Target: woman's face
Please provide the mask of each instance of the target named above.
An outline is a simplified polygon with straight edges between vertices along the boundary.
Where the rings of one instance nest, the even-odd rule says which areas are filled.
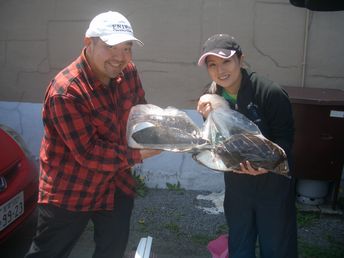
[[[233,94],[237,94],[240,86],[241,80],[241,68],[243,57],[242,55],[239,60],[239,58],[236,54],[228,59],[221,58],[213,55],[209,55],[206,60],[206,64],[209,76],[212,80],[216,82],[217,85],[221,86],[226,89],[229,93]]]

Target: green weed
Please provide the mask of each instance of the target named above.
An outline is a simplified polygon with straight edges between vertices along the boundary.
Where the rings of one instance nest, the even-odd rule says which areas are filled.
[[[192,242],[200,245],[205,246],[209,243],[209,241],[213,240],[215,237],[207,235],[200,234],[196,234],[191,236],[191,240]]]
[[[180,192],[184,190],[185,189],[181,188],[180,183],[178,180],[177,184],[166,183],[166,186],[168,190]]]
[[[306,227],[310,226],[319,219],[319,214],[317,214],[310,212],[305,212],[297,211],[297,223],[298,227]]]
[[[139,231],[143,233],[147,233],[148,231],[148,225],[146,224],[144,219],[140,219],[138,222],[139,226]]]
[[[164,226],[165,228],[171,232],[177,234],[177,236],[180,232],[180,228],[179,225],[173,222],[168,222],[170,223],[166,223]]]
[[[216,234],[218,235],[227,234],[228,232],[228,228],[227,224],[223,224],[219,226],[218,226],[216,230]]]
[[[133,176],[136,182],[136,188],[135,190],[137,195],[141,197],[143,197],[147,195],[148,189],[146,185],[145,186],[145,181],[143,176],[138,174],[135,169],[134,171],[133,169]]]
[[[340,245],[330,245],[330,247],[326,248],[321,247],[316,245],[316,242],[315,244],[311,244],[302,242],[299,242],[299,254],[300,258],[340,258],[344,257],[344,247]]]

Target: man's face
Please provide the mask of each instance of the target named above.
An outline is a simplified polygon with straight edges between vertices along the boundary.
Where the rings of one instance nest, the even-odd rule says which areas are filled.
[[[87,50],[86,53],[87,59],[93,71],[96,75],[100,81],[107,85],[111,78],[115,78],[128,64],[132,59],[132,42],[130,41],[121,43],[113,46],[109,46],[101,40],[97,38],[93,38],[86,41]]]
[[[236,54],[229,59],[225,59],[212,55],[208,56],[206,62],[208,72],[211,79],[221,86],[227,90],[232,93],[236,93],[236,92],[240,86],[241,78],[241,73],[242,57],[240,60]]]

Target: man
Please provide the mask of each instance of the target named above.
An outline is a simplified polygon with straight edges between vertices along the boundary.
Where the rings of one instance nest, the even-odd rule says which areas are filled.
[[[241,162],[239,171],[224,173],[225,187],[224,211],[229,229],[229,256],[235,258],[254,258],[257,238],[258,238],[261,258],[297,258],[297,239],[294,180],[274,173],[270,173],[264,168],[254,169],[249,162]],[[212,82],[206,90],[206,93],[218,94],[227,100],[228,105],[244,115],[256,124],[264,136],[284,149],[290,162],[294,131],[291,105],[287,94],[275,83],[243,67],[243,57],[241,48],[234,38],[226,34],[217,34],[212,36],[204,43],[203,50],[198,62],[200,66],[204,65]],[[213,108],[209,102],[201,98],[196,109],[206,118]]]
[[[135,37],[129,21],[120,13],[110,11],[97,15],[91,22],[84,38],[84,48],[80,56],[72,63],[60,72],[51,82],[46,92],[43,109],[44,136],[42,142],[40,154],[39,215],[36,235],[26,257],[41,257],[58,258],[67,257],[90,220],[94,223],[94,233],[95,249],[93,257],[123,257],[128,239],[130,218],[134,202],[135,182],[131,174],[131,166],[161,152],[153,150],[135,150],[127,147],[126,136],[126,124],[130,108],[134,105],[146,102],[140,80],[135,66],[132,62],[132,43],[144,44]]]

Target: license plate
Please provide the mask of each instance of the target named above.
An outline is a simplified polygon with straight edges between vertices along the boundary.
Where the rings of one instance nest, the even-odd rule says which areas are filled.
[[[8,201],[4,204],[0,206],[0,231],[4,229],[24,213],[24,196],[23,192],[20,192],[20,193],[13,197]]]

